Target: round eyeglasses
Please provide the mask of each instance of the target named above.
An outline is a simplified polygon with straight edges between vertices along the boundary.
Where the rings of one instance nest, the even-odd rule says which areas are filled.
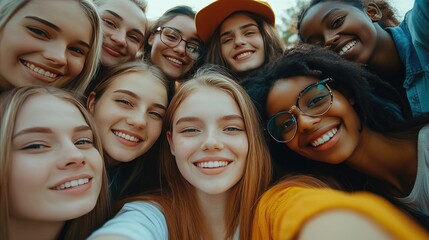
[[[298,128],[297,121],[297,117],[294,116],[291,111],[294,108],[298,108],[301,113],[307,116],[311,116],[315,117],[323,115],[329,110],[332,105],[333,99],[333,95],[331,90],[327,84],[334,80],[330,78],[326,78],[310,85],[305,88],[300,92],[295,105],[291,107],[291,109],[287,111],[282,111],[277,113],[268,120],[267,127],[268,132],[273,139],[281,143],[286,143],[292,140],[295,136]]]
[[[183,41],[185,42],[185,51],[188,56],[192,59],[194,60],[198,60],[200,58],[201,54],[201,48],[199,43],[192,42],[186,41],[188,40],[183,39],[181,34],[178,30],[171,27],[158,27],[156,31],[160,33],[160,39],[163,43],[169,47],[173,48],[177,46]]]

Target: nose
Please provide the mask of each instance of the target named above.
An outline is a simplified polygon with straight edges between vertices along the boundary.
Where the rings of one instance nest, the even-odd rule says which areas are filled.
[[[306,115],[300,111],[297,107],[293,106],[291,110],[292,114],[296,117],[297,123],[297,128],[300,133],[303,133],[310,130],[319,122],[320,122],[320,117],[315,117]]]
[[[178,45],[173,48],[174,51],[182,55],[184,55],[186,51],[186,42],[182,40],[181,40]]]
[[[66,65],[67,59],[66,55],[67,53],[67,48],[66,44],[62,43],[55,43],[57,44],[52,44],[42,52],[43,57],[54,64],[59,65],[61,66]]]
[[[216,130],[207,130],[206,133],[205,137],[201,146],[201,149],[205,151],[211,151],[222,150],[224,147],[224,145],[221,140],[219,134]]]
[[[329,33],[325,35],[325,47],[328,47],[336,45],[338,40],[340,39],[340,36],[338,34],[334,33]]]
[[[63,148],[61,148],[59,156],[60,156],[60,160],[57,166],[61,169],[77,168],[82,167],[86,164],[86,157],[82,150],[79,149],[72,141],[68,141],[68,142],[64,144]]]
[[[112,41],[114,41],[116,45],[121,46],[126,46],[126,30],[121,28],[117,29],[114,33],[112,33],[111,37]]]
[[[146,114],[145,113],[137,112],[128,117],[126,121],[128,122],[126,123],[136,128],[145,128],[147,124]]]
[[[244,38],[242,36],[238,35],[239,36],[235,36],[234,39],[234,47],[236,48],[240,46],[245,44],[246,42]]]

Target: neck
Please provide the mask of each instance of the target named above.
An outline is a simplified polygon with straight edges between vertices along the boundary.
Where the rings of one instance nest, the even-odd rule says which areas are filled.
[[[347,161],[348,164],[360,171],[390,184],[402,194],[400,195],[408,195],[413,187],[417,172],[417,142],[409,139],[403,140],[399,140],[390,138],[368,129],[368,128],[364,126],[361,137],[360,142],[353,154]]]
[[[392,37],[387,31],[383,29],[377,24],[375,24],[377,31],[377,42],[374,53],[368,63],[369,67],[374,71],[380,76],[390,82],[394,81],[398,81],[403,82],[405,72],[405,68],[401,60],[397,51],[396,46]]]
[[[28,221],[17,219],[10,219],[9,226],[9,234],[10,240],[28,239],[35,240],[48,240],[53,239],[51,240],[57,239],[58,236],[65,223],[64,221],[52,222],[47,222],[39,221],[41,222],[33,221]]]
[[[202,211],[202,214],[205,221],[210,232],[211,239],[215,240],[219,239],[226,240],[226,217],[225,215],[228,198],[228,193],[226,193],[215,195],[200,194],[199,193],[198,197],[199,204]]]

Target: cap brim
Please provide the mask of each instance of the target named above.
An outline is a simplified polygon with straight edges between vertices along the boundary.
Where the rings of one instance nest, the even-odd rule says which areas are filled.
[[[268,3],[262,1],[242,0],[218,0],[208,5],[196,13],[195,23],[198,35],[206,43],[212,35],[216,29],[227,17],[233,13],[242,11],[249,12],[259,15],[264,19],[271,25],[274,26],[275,24],[275,17],[274,13],[272,9]]]

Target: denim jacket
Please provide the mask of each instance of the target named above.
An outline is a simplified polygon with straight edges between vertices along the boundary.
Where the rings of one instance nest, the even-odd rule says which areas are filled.
[[[404,20],[399,26],[386,29],[391,35],[395,43],[399,56],[405,67],[406,77],[403,83],[412,112],[414,116],[429,112],[429,31],[427,30],[429,27],[429,0],[416,0],[413,7],[405,16]]]

